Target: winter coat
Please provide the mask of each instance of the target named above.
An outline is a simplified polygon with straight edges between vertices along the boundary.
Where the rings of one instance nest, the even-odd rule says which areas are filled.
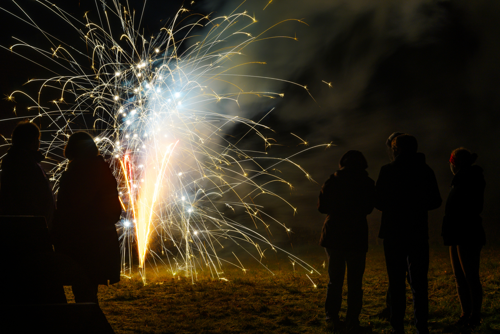
[[[474,165],[467,168],[459,170],[452,180],[451,189],[446,203],[445,214],[442,227],[442,235],[445,245],[477,244],[484,245],[486,241],[485,233],[482,224],[482,219],[480,215],[483,209],[485,182],[482,168],[478,166]]]
[[[334,174],[325,182],[319,195],[318,210],[322,213],[328,215],[324,223],[320,241],[322,247],[339,250],[356,251],[362,251],[366,252],[368,249],[368,226],[366,216],[372,212],[374,206],[375,196],[375,190],[374,181],[370,178],[365,170],[359,169],[352,169],[347,167],[338,171]]]
[[[2,161],[1,185],[0,194],[0,211],[2,215],[21,215],[44,216],[49,229],[51,227],[55,206],[54,199],[50,184],[40,163],[45,158],[39,151],[35,151],[19,148],[12,146]]]
[[[442,201],[434,172],[426,163],[424,153],[398,156],[393,162],[382,167],[376,184],[377,197],[376,208],[382,211],[382,218],[379,237],[386,240],[406,242],[428,242],[428,211],[440,207]]]
[[[69,256],[83,268],[91,282],[102,284],[119,282],[120,276],[120,251],[117,232],[115,226],[120,218],[121,208],[118,196],[117,183],[108,165],[101,156],[88,159],[71,161],[66,171],[62,174],[58,194],[57,208],[54,220],[54,241],[55,251]]]

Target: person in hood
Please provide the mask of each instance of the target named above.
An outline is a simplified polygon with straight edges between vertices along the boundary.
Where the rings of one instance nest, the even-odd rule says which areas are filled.
[[[375,187],[374,182],[366,173],[367,161],[361,152],[352,150],[344,154],[340,160],[340,170],[336,171],[323,185],[319,196],[318,209],[321,213],[327,214],[321,234],[320,245],[326,249],[329,258],[328,271],[330,279],[328,285],[325,305],[326,317],[327,322],[337,331],[343,328],[346,333],[361,333],[364,329],[359,324],[359,317],[362,307],[362,280],[365,268],[366,253],[368,249],[368,226],[366,216],[371,213],[374,207],[375,195]],[[339,317],[342,300],[342,289],[346,268],[347,266],[348,304],[345,324],[340,322]]]
[[[37,125],[27,121],[19,123],[15,128],[12,134],[12,145],[2,161],[1,170],[0,209],[1,215],[12,215],[43,216],[48,227],[51,228],[53,215],[55,208],[55,202],[50,184],[40,163],[45,158],[39,150],[40,142],[40,131]]]
[[[434,172],[425,162],[425,156],[421,153],[417,153],[418,145],[416,138],[406,133],[395,137],[391,143],[394,161],[382,167],[376,185],[377,196],[376,203],[376,208],[382,211],[382,218],[379,237],[384,239],[384,250],[389,281],[391,314],[390,321],[394,333],[404,333],[404,318],[406,306],[406,275],[408,274],[413,295],[415,320],[417,333],[428,333],[428,281],[427,277],[429,264],[428,219],[428,211],[439,208],[442,202]]]
[[[446,329],[451,332],[469,327],[469,330],[478,326],[481,321],[481,312],[483,292],[479,274],[481,249],[486,242],[485,233],[482,224],[482,219],[480,215],[483,209],[485,182],[482,168],[474,164],[478,155],[464,148],[456,148],[451,154],[450,163],[451,170],[454,175],[451,185],[451,189],[446,203],[445,212],[442,228],[442,235],[445,245],[450,247],[450,255],[462,312],[459,321]]]
[[[120,253],[118,237],[115,225],[120,220],[121,208],[118,196],[117,183],[108,165],[100,154],[92,137],[87,132],[78,132],[71,135],[65,148],[64,154],[69,161],[66,171],[62,174],[57,199],[57,209],[55,214],[53,231],[55,251],[68,256],[78,264],[86,275],[87,279],[76,282],[71,286],[77,303],[86,302],[98,303],[98,284],[117,283],[120,279]]]

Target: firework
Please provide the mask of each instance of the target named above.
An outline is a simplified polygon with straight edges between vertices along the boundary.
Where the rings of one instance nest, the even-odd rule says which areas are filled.
[[[213,277],[223,278],[223,264],[230,264],[246,270],[234,252],[232,259],[223,258],[217,254],[230,243],[246,251],[258,261],[263,260],[265,248],[279,251],[265,236],[254,231],[257,226],[269,231],[271,224],[279,226],[288,234],[291,229],[266,213],[264,208],[254,201],[257,196],[272,196],[278,198],[295,213],[296,209],[274,191],[276,182],[292,188],[289,182],[271,172],[279,163],[287,163],[299,168],[308,179],[310,175],[289,158],[274,158],[267,155],[266,149],[273,144],[262,132],[269,129],[264,125],[240,116],[223,112],[224,108],[239,109],[239,99],[246,95],[268,98],[282,98],[284,94],[254,89],[246,91],[235,84],[233,79],[279,80],[238,74],[238,69],[254,62],[241,62],[244,50],[257,41],[267,38],[268,29],[256,37],[245,31],[258,20],[244,12],[213,18],[206,16],[180,27],[178,21],[188,10],[182,7],[173,20],[154,36],[146,37],[136,25],[133,11],[115,1],[98,8],[99,24],[91,21],[86,14],[83,23],[52,3],[40,0],[39,4],[45,6],[80,34],[79,40],[65,43],[41,30],[53,47],[48,51],[20,42],[9,49],[14,52],[26,46],[57,63],[54,77],[32,80],[30,84],[40,83],[38,98],[32,98],[22,91],[15,91],[10,98],[20,94],[28,96],[34,104],[31,110],[38,112],[31,119],[42,118],[47,126],[44,130],[44,141],[41,149],[46,156],[59,157],[50,174],[56,193],[59,178],[67,163],[61,156],[61,150],[70,134],[79,129],[86,129],[96,134],[95,141],[113,169],[120,188],[120,199],[124,212],[119,228],[122,242],[122,275],[132,276],[134,253],[137,249],[141,276],[145,279],[147,264],[162,264],[174,275],[185,275],[194,280],[199,270],[209,270]],[[250,135],[263,141],[263,152],[249,151],[240,148]],[[227,134],[234,125],[248,127],[245,135],[235,139]],[[46,91],[58,91],[58,97],[49,106],[43,103]],[[293,264],[299,264],[310,274],[315,270],[292,254],[288,254]],[[190,38],[193,30],[204,32],[196,38]],[[243,213],[248,218],[241,220],[236,216]],[[38,27],[28,19],[27,24]]]

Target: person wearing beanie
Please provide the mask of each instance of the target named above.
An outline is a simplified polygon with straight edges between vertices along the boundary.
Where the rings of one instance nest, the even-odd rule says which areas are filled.
[[[377,196],[375,207],[382,212],[382,218],[379,237],[384,239],[384,250],[389,281],[390,297],[390,322],[394,333],[404,333],[404,320],[406,305],[406,291],[405,276],[408,274],[413,295],[415,324],[418,334],[428,333],[428,281],[427,277],[429,264],[428,219],[428,211],[438,208],[442,202],[434,172],[425,162],[425,156],[421,153],[417,153],[418,145],[416,138],[407,134],[397,135],[392,141],[390,146],[394,156],[394,161],[382,167],[376,185]]]
[[[482,219],[480,215],[483,209],[485,182],[482,168],[474,164],[478,155],[462,147],[453,150],[450,159],[450,167],[454,175],[446,205],[442,228],[442,235],[445,245],[450,247],[451,262],[456,282],[457,290],[462,312],[459,320],[454,324],[445,328],[445,332],[454,332],[466,329],[470,330],[480,325],[481,319],[482,294],[482,287],[479,273],[481,248],[487,242],[482,224]]]
[[[361,152],[352,150],[344,154],[340,160],[339,165],[340,169],[333,174],[323,185],[319,196],[318,210],[327,216],[324,223],[320,240],[320,245],[326,248],[329,260],[328,267],[329,279],[325,307],[327,324],[332,327],[334,331],[344,330],[345,333],[362,333],[366,329],[359,324],[359,316],[361,312],[363,295],[362,286],[362,280],[365,268],[366,253],[368,249],[368,226],[366,216],[372,212],[375,199],[375,189],[374,182],[366,173],[367,161]],[[347,266],[348,305],[345,324],[341,322],[339,316],[342,300],[342,289],[346,268]]]

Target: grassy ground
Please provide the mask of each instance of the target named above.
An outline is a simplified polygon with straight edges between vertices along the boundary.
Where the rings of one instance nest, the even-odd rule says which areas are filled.
[[[246,274],[240,270],[228,269],[225,274],[228,281],[200,277],[194,286],[187,278],[158,275],[150,278],[145,286],[139,278],[125,279],[111,287],[101,286],[99,292],[100,305],[116,333],[327,333],[323,307],[328,279],[327,271],[322,265],[327,258],[321,250],[311,249],[303,257],[322,274],[309,275],[317,287],[315,288],[303,269],[296,268],[295,273],[290,262],[279,258],[269,259],[267,265],[276,275],[271,274],[263,268],[255,265],[250,267]],[[441,332],[443,327],[457,320],[460,310],[448,256],[445,248],[431,249],[431,263],[429,275],[430,319],[430,332]],[[367,265],[364,277],[364,306],[361,317],[362,324],[371,326],[374,332],[383,333],[390,331],[389,324],[373,316],[384,308],[387,279],[382,249],[374,247],[367,254]],[[500,333],[500,249],[483,249],[481,267],[482,281],[484,289],[483,323],[476,333]],[[406,314],[406,331],[413,334],[411,296],[408,289],[408,306]],[[68,300],[73,298],[68,287]],[[345,314],[345,299],[342,314]]]

